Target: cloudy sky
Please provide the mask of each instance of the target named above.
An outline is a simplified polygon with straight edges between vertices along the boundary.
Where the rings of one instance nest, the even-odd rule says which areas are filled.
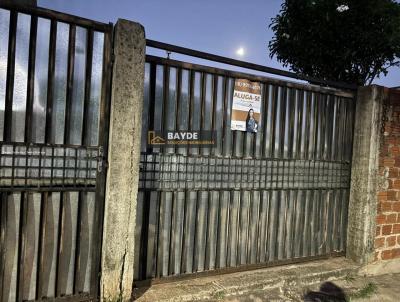
[[[147,38],[234,58],[238,58],[237,50],[242,47],[245,53],[239,59],[278,68],[282,68],[281,64],[270,58],[267,45],[273,34],[268,27],[271,19],[279,12],[281,0],[259,0],[243,1],[221,0],[121,0],[38,0],[39,6],[69,13],[80,16],[105,22],[116,22],[118,18],[122,18],[139,22],[145,26]],[[400,68],[392,68],[386,78],[377,79],[375,83],[391,87],[400,85]],[[182,58],[173,54],[174,59],[185,59],[196,63],[200,60],[189,58]],[[163,53],[156,53],[160,55],[166,55]],[[212,65],[209,61],[205,64]]]

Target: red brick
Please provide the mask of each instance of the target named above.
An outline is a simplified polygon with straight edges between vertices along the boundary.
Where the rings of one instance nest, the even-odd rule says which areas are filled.
[[[395,212],[399,212],[400,214],[400,201],[396,201],[392,203],[392,211]]]
[[[375,248],[380,248],[384,247],[385,243],[385,238],[383,237],[379,238],[376,238],[375,241]]]
[[[393,227],[392,233],[395,234],[400,234],[400,224],[394,224]]]
[[[386,190],[387,196],[387,200],[393,201],[397,201],[398,200],[397,195],[398,197],[397,191],[391,190],[387,191]]]
[[[397,238],[397,244],[400,245],[400,235],[398,235]]]
[[[382,166],[387,167],[394,167],[395,165],[395,160],[391,158],[384,158],[382,162]]]
[[[381,228],[382,227],[378,226],[376,228],[376,237],[380,236],[381,234]]]
[[[384,140],[385,144],[386,144],[390,145],[389,144],[393,145],[398,143],[398,141],[396,137],[385,137]]]
[[[400,169],[396,168],[389,168],[389,170],[388,177],[391,178],[396,178],[399,176],[399,172],[398,170]]]
[[[389,202],[385,201],[380,203],[380,210],[383,212],[391,212],[392,210],[392,202]],[[399,185],[400,187],[400,183],[399,181]]]
[[[393,249],[392,252],[392,258],[399,258],[400,256],[400,248],[395,248],[397,249]]]
[[[386,247],[392,247],[396,245],[396,238],[397,240],[396,236],[389,236],[391,237],[387,237],[386,240]]]
[[[392,188],[396,189],[400,189],[400,179],[396,179],[392,180]]]
[[[377,225],[380,225],[385,224],[386,220],[386,215],[380,214],[378,216],[377,214],[376,221]]]
[[[397,221],[397,214],[390,214],[386,216],[386,223],[391,224],[396,223]]]
[[[381,259],[384,260],[392,259],[392,250],[385,250],[383,251],[382,251],[381,255]]]
[[[397,146],[393,146],[389,148],[389,153],[393,155],[399,155],[400,153],[400,148]]]
[[[391,235],[392,233],[392,225],[384,225],[382,228],[382,235]]]
[[[377,197],[379,202],[386,201],[388,200],[388,191],[381,191],[383,192],[378,192]]]

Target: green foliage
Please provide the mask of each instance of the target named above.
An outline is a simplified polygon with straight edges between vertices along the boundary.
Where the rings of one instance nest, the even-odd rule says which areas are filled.
[[[400,4],[393,0],[284,0],[279,14],[273,19],[270,26],[275,34],[269,45],[271,57],[275,56],[285,67],[289,66],[294,72],[327,80],[339,81],[361,85],[372,82],[375,78],[382,74],[386,75],[389,67],[400,65]]]
[[[213,295],[214,299],[219,300],[223,300],[225,297],[225,292],[222,290],[218,290],[220,291],[216,291]]]
[[[349,301],[353,301],[357,299],[363,299],[372,297],[372,295],[376,293],[378,288],[377,289],[377,285],[373,283],[368,283],[362,288],[356,292],[351,294],[350,297]]]

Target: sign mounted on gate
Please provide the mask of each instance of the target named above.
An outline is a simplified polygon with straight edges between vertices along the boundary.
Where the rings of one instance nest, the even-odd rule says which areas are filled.
[[[257,133],[261,115],[260,116],[261,109],[261,84],[258,82],[254,82],[244,79],[236,79],[234,88],[233,97],[232,109],[231,122],[231,130],[236,130]]]

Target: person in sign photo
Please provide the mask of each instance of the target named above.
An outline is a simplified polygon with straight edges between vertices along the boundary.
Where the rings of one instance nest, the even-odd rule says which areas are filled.
[[[251,132],[255,133],[257,132],[258,124],[258,123],[254,116],[254,110],[252,109],[251,108],[248,112],[248,114],[246,120],[246,130],[247,132]]]

